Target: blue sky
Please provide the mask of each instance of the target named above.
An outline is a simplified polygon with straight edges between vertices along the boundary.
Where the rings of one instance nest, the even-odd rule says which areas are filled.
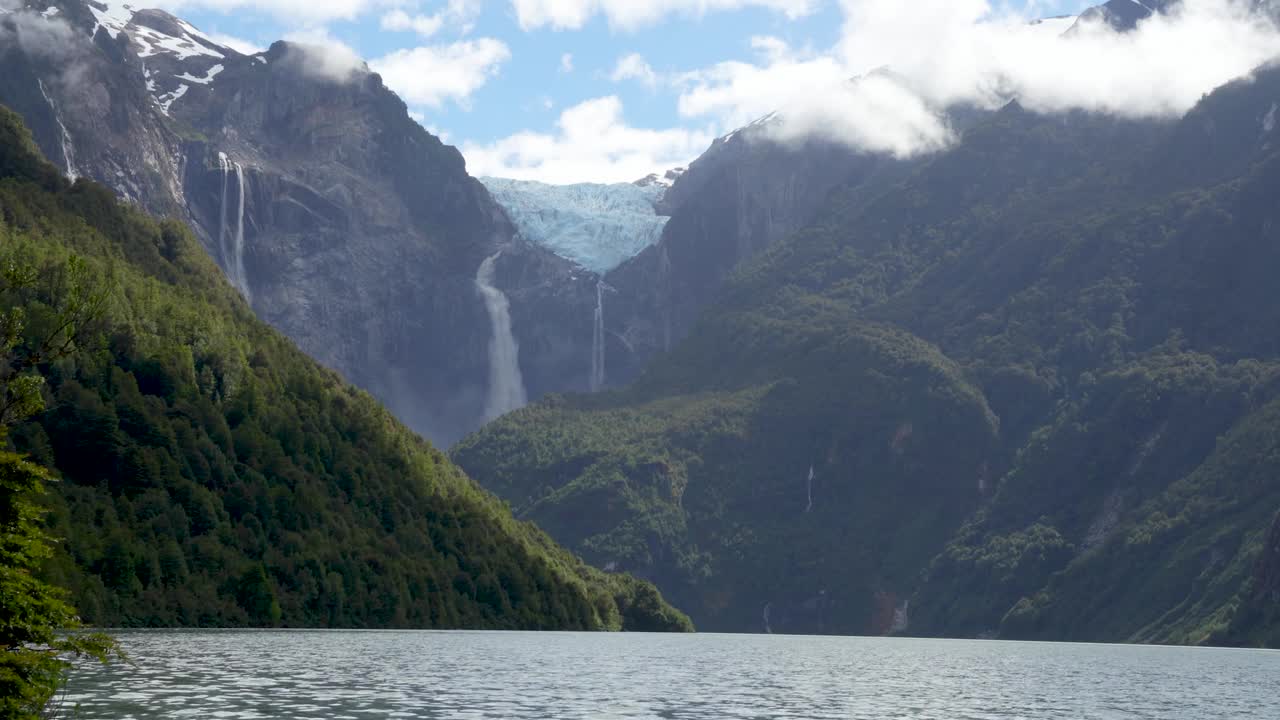
[[[215,37],[233,37],[261,47],[281,37],[317,42],[365,58],[404,99],[422,124],[464,150],[473,171],[561,183],[578,180],[623,181],[693,159],[713,138],[769,111],[812,77],[815,88],[875,67],[880,57],[870,50],[885,38],[884,61],[898,67],[900,45],[910,45],[915,23],[920,24],[920,47],[904,48],[922,57],[930,54],[931,25],[978,23],[994,16],[1022,18],[1074,14],[1093,3],[1077,0],[988,3],[983,0],[684,0],[267,0],[169,0],[170,9]],[[868,25],[885,20],[897,34],[880,38],[872,29],[852,27],[863,18]],[[916,141],[883,140],[892,150]],[[917,7],[918,18],[901,9]]]

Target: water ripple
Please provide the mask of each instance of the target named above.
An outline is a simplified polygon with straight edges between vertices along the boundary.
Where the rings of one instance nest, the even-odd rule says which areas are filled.
[[[67,705],[79,707],[79,718],[310,718],[603,719],[663,718],[673,720],[787,718],[861,720],[1199,720],[1205,718],[1280,719],[1280,696],[1274,682],[1280,675],[1280,652],[1206,649],[961,641],[763,636],[435,632],[159,631],[120,634],[134,666],[78,667],[68,688]]]

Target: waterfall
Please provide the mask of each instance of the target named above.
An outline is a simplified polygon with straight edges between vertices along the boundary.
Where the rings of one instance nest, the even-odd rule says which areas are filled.
[[[220,208],[218,246],[219,256],[225,269],[231,266],[228,260],[230,253],[226,242],[227,206],[227,191],[228,177],[230,165],[228,157],[225,153],[219,151],[218,156],[219,168],[222,175],[221,201]]]
[[[218,156],[219,168],[222,175],[222,183],[218,246],[225,273],[231,282],[241,293],[247,302],[252,302],[252,297],[249,287],[243,259],[244,241],[245,182],[242,166],[237,162],[231,161],[225,153],[219,151]],[[229,233],[227,201],[229,179],[233,170],[236,178],[237,196],[236,225],[234,231]]]
[[[909,628],[909,599],[904,601],[898,606],[894,610],[892,623],[889,632],[893,634],[904,632]]]
[[[603,293],[606,286],[601,279],[596,282],[596,290],[597,300],[594,312],[594,320],[591,363],[591,374],[589,382],[589,388],[591,392],[598,392],[603,388],[606,376],[605,365],[605,340],[603,302]]]
[[[771,603],[767,602],[763,607],[762,616],[764,627],[765,634],[772,634],[772,631],[770,621],[770,617]]]
[[[496,259],[502,254],[498,252],[482,261],[476,275],[475,284],[484,302],[492,327],[492,333],[489,344],[489,388],[483,416],[486,422],[525,405],[527,400],[518,360],[518,345],[513,335],[508,300],[504,293],[493,285]]]
[[[61,147],[64,158],[65,173],[67,178],[73,182],[78,178],[79,174],[75,167],[74,150],[69,132],[62,120],[56,105],[48,93],[42,81],[38,79],[39,88],[44,98],[50,107],[61,134]]]
[[[671,352],[671,308],[673,301],[671,289],[671,264],[666,245],[660,241],[658,247],[658,270],[660,291],[659,295],[662,306],[663,326],[663,352]]]
[[[807,505],[804,513],[810,513],[813,507],[812,484],[815,476],[814,467],[810,465],[806,482],[807,498]]]
[[[245,269],[243,256],[244,250],[244,221],[245,199],[245,184],[242,166],[238,162],[234,164],[238,190],[238,201],[237,222],[233,248],[234,263],[233,278],[234,283],[248,303],[252,304],[252,296],[249,286]]]

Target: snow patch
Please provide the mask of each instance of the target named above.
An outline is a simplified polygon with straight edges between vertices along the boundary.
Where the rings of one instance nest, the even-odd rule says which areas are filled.
[[[1280,103],[1274,102],[1273,103],[1265,117],[1263,119],[1262,125],[1264,133],[1270,133],[1275,129],[1276,123],[1276,118],[1277,110],[1280,109]]]
[[[189,85],[181,84],[177,89],[172,92],[159,95],[156,99],[165,115],[169,115],[171,106],[176,101],[185,95],[189,88]]]
[[[1029,23],[1037,32],[1042,34],[1046,38],[1055,38],[1061,36],[1069,30],[1075,25],[1079,18],[1079,16],[1069,15],[1039,19]]]
[[[125,30],[131,22],[135,11],[132,5],[116,3],[87,3],[87,6],[95,18],[96,23],[91,35],[96,35],[98,27],[105,28],[111,38],[115,41],[121,32]]]
[[[140,57],[148,57],[161,53],[172,55],[182,60],[198,56],[225,58],[224,54],[202,43],[218,47],[209,37],[184,21],[178,20],[178,24],[183,32],[182,36],[176,37],[133,23],[134,14],[142,8],[130,4],[114,3],[88,3],[88,7],[93,14],[96,22],[93,33],[100,27],[105,28],[113,40],[126,31],[131,39],[140,46],[138,53]]]
[[[220,64],[212,67],[204,77],[197,77],[193,76],[189,73],[185,73],[176,76],[177,79],[199,84],[204,85],[210,84],[217,75],[223,71],[224,66]]]
[[[762,127],[779,117],[777,112],[772,112],[764,116],[753,121],[747,125],[730,132],[717,140],[716,143],[728,142],[749,129],[758,128]]]
[[[539,245],[599,275],[611,270],[657,241],[669,218],[657,215],[655,205],[667,188],[663,184],[639,185],[634,183],[557,185],[496,178],[479,178],[493,196],[504,208],[525,240]]]
[[[184,60],[199,56],[205,56],[220,59],[224,59],[225,55],[199,43],[190,35],[176,37],[164,34],[147,27],[134,25],[128,28],[131,37],[140,47],[138,54],[144,58],[163,53],[173,56],[180,60]]]
[[[655,186],[660,186],[665,190],[673,186],[676,180],[686,172],[686,167],[678,167],[669,170],[662,174],[652,173],[634,183],[636,185],[642,187]]]

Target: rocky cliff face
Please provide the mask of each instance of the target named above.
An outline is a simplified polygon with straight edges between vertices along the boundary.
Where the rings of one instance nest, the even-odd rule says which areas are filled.
[[[689,332],[697,318],[735,268],[808,223],[836,186],[856,185],[872,193],[899,175],[905,165],[886,156],[858,153],[844,146],[816,141],[793,144],[776,142],[770,135],[770,117],[720,138],[677,179],[661,200],[658,212],[672,216],[658,242],[605,276],[606,282],[617,291],[605,316],[609,384],[623,384],[639,374],[653,355],[668,350]]]
[[[487,388],[490,323],[473,280],[483,259],[501,251],[496,270],[497,285],[512,298],[514,321],[530,395],[587,385],[594,293],[591,282],[574,283],[574,265],[534,245],[518,241],[505,214],[480,183],[467,174],[463,157],[410,119],[403,103],[363,66],[336,69],[314,61],[307,47],[281,43],[250,57],[214,43],[186,22],[162,12],[63,0],[51,4],[38,0],[0,16],[5,35],[0,100],[26,117],[43,151],[69,174],[93,177],[156,214],[180,216],[195,228],[209,251],[258,314],[293,338],[305,351],[379,397],[416,430],[445,445],[480,425]]]

